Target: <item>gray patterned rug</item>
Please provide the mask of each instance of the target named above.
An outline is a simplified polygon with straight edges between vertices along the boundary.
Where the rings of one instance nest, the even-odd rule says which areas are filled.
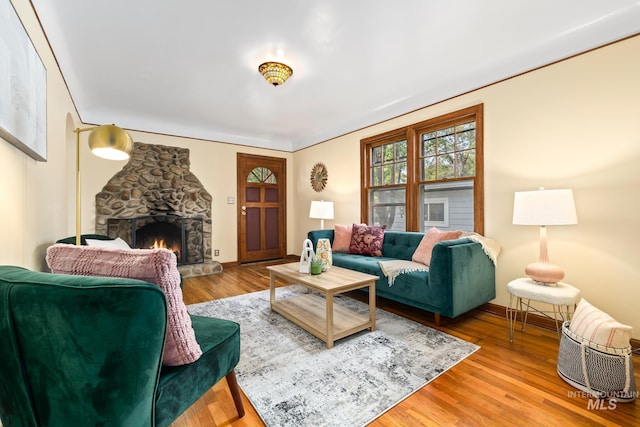
[[[236,370],[238,382],[267,426],[282,426],[345,427],[365,425],[477,350],[478,346],[385,311],[378,309],[376,313],[376,332],[364,331],[336,341],[334,348],[327,349],[324,343],[278,314],[269,310],[269,291],[262,291],[188,306],[189,313],[233,320],[241,324],[241,358]],[[366,314],[369,306],[347,297],[337,296],[334,302]],[[294,286],[277,290],[278,300],[291,292],[300,292],[305,288]]]

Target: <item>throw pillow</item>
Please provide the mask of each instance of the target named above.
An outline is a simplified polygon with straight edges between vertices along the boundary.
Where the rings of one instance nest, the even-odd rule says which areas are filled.
[[[618,322],[610,316],[593,306],[584,299],[581,299],[577,306],[568,328],[575,334],[585,339],[594,343],[609,347],[622,348],[627,348],[630,344],[630,340],[633,329],[631,326],[625,325]]]
[[[332,247],[332,252],[349,252],[349,248],[351,241],[352,232],[353,226],[349,225],[335,224],[334,229],[334,237]]]
[[[202,355],[202,351],[195,337],[190,318],[183,300],[176,257],[169,249],[125,249],[57,244],[47,248],[46,262],[53,273],[62,274],[116,277],[142,280],[157,285],[164,291],[167,302],[167,333],[163,364],[171,366],[181,365],[193,362]]]
[[[112,240],[90,239],[85,239],[88,246],[102,247],[113,248],[130,249],[130,246],[122,238],[118,237],[118,238]]]
[[[459,238],[462,234],[462,230],[448,231],[443,231],[433,227],[427,231],[412,256],[412,261],[420,263],[429,266],[431,259],[433,247],[439,242],[446,240],[451,240]]]
[[[351,238],[349,248],[349,253],[363,255],[382,257],[382,249],[384,237],[384,227],[380,226],[367,226],[365,225],[353,224]]]

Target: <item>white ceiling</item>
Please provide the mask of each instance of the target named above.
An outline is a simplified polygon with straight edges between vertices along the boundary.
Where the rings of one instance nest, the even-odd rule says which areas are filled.
[[[555,61],[640,32],[640,2],[636,0],[284,0],[257,1],[239,0],[31,0],[51,45],[83,123],[95,124],[113,123],[128,129],[292,151],[353,131]],[[283,86],[271,87],[257,71],[259,63],[274,59],[287,63],[295,72]]]

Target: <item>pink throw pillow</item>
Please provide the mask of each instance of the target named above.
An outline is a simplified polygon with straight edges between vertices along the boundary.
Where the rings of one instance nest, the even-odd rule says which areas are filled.
[[[352,224],[352,233],[349,248],[349,253],[363,255],[382,257],[382,249],[384,237],[384,227],[380,226],[369,226],[356,224]]]
[[[608,347],[623,348],[629,347],[633,327],[619,323],[609,315],[588,303],[583,297],[578,304],[570,323],[569,328],[572,332],[588,341]]]
[[[53,273],[60,274],[115,277],[141,280],[155,284],[164,291],[167,303],[167,334],[163,361],[163,365],[174,366],[188,364],[200,358],[202,351],[195,337],[190,318],[183,300],[180,285],[180,276],[175,255],[167,249],[125,249],[57,244],[47,248],[46,262]]]
[[[332,252],[349,252],[349,248],[351,240],[353,226],[349,225],[335,224],[334,229],[334,237],[332,245]]]
[[[427,231],[416,249],[412,257],[412,261],[420,263],[429,266],[431,259],[433,247],[440,241],[458,239],[462,234],[462,230],[448,231],[442,231],[434,227],[433,227]]]

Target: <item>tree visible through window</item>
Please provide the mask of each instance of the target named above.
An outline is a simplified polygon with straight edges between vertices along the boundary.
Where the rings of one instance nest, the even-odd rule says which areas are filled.
[[[370,176],[373,187],[377,187],[370,192],[370,203],[372,207],[372,214],[375,223],[387,225],[387,229],[394,229],[404,228],[405,208],[405,186],[407,182],[407,142],[405,138],[397,141],[390,141],[371,148],[372,159],[370,169]]]
[[[422,181],[436,181],[450,178],[471,177],[475,175],[475,119],[466,123],[420,134],[421,147]]]
[[[362,220],[370,224],[386,226],[387,230],[423,231],[429,226],[483,232],[483,195],[482,134],[483,106],[479,105],[360,141],[363,172],[362,193]]]

